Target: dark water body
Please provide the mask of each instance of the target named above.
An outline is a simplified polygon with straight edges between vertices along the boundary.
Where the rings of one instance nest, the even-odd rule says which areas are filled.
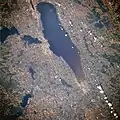
[[[30,65],[29,69],[29,73],[30,73],[33,80],[35,79],[34,74],[36,73]]]
[[[61,79],[62,86],[63,85],[67,87],[72,88],[72,85],[68,84],[64,79]]]
[[[102,29],[104,26],[100,21],[98,22],[93,25],[97,28]]]
[[[3,27],[0,31],[0,42],[3,43],[4,43],[4,42],[8,36],[13,35],[15,34],[20,35],[18,31],[15,27],[7,28],[8,27]]]
[[[37,5],[37,9],[40,13],[41,15],[41,19],[44,30],[43,31],[45,37],[48,41],[50,45],[50,48],[53,52],[55,54],[59,57],[61,56],[67,63],[71,68],[75,74],[78,80],[79,79],[84,79],[84,75],[83,70],[81,64],[80,58],[79,51],[75,45],[72,42],[69,36],[64,29],[62,30],[61,31],[61,27],[64,28],[59,24],[61,24],[59,20],[56,12],[56,8],[52,4],[44,2],[42,2]]]
[[[20,38],[23,40],[24,40],[25,44],[29,44],[27,45],[34,44],[38,44],[42,43],[38,38],[34,38],[29,35],[24,35],[24,36]]]
[[[94,26],[100,29],[101,29],[105,27],[109,29],[112,29],[113,27],[113,26],[109,21],[106,16],[103,16],[103,18],[101,20],[94,24]]]
[[[89,20],[89,23],[94,23],[94,26],[97,28],[101,29],[105,27],[109,29],[112,29],[113,27],[113,26],[110,22],[108,17],[106,12],[106,15],[105,15],[101,17],[101,15],[97,12],[96,8],[94,8],[90,11],[92,12],[89,12],[87,16]]]
[[[21,107],[25,108],[28,104],[29,99],[33,96],[30,94],[28,94],[24,96],[22,100]]]

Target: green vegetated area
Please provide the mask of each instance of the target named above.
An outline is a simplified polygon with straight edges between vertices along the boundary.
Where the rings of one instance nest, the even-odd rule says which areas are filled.
[[[93,1],[97,3],[97,4],[96,6],[93,2],[93,6],[91,6],[91,12],[89,12],[87,16],[89,23],[94,25],[98,30],[103,31],[102,34],[107,38],[108,42],[111,42],[111,44],[110,48],[112,48],[116,51],[114,55],[105,54],[102,56],[109,60],[108,61],[115,63],[120,64],[120,1],[118,0],[114,0],[110,2],[109,0],[95,0]]]
[[[101,14],[102,13],[100,16],[99,12],[95,11],[96,12],[96,16],[97,14],[101,20],[102,18],[102,22],[106,29],[105,32],[106,33],[108,34],[108,40],[111,40],[112,39],[111,45],[110,48],[114,48],[112,49],[116,50],[113,55],[109,54],[104,54],[103,57],[107,59],[109,62],[114,64],[114,63],[119,65],[120,67],[120,1],[118,0],[114,0],[110,2],[108,1],[110,0],[96,0],[96,1],[99,5],[101,10],[102,10]],[[106,19],[103,18],[107,17],[106,18]],[[109,38],[110,35],[110,39]],[[103,30],[104,32],[104,29]]]
[[[108,47],[111,49],[111,47],[114,51],[114,53],[113,54],[107,53],[103,54],[103,57],[109,61],[112,67],[118,66],[119,67],[115,69],[119,69],[119,71],[118,74],[115,73],[116,76],[114,76],[118,81],[119,84],[120,82],[120,76],[119,72],[120,72],[120,68],[119,68],[120,66],[120,1],[118,0],[108,1],[110,0],[95,0],[98,5],[97,7],[95,6],[93,6],[93,8],[91,12],[90,12],[88,16],[90,19],[90,23],[93,23],[93,21],[96,28],[97,26],[97,28],[102,30],[103,31],[103,35],[107,38],[105,39],[112,44]],[[120,84],[119,85],[120,87]]]
[[[108,65],[103,65],[102,68],[101,72],[110,77],[109,81],[110,83],[111,89],[116,90],[114,91],[115,96],[114,94],[115,101],[113,100],[115,102],[114,105],[117,111],[120,111],[120,105],[118,101],[119,101],[120,95],[120,0],[111,0],[113,1],[107,0],[95,0],[93,1],[97,3],[97,6],[93,4],[93,6],[91,10],[91,12],[89,12],[87,17],[89,21],[90,24],[93,24],[96,29],[97,29],[98,33],[101,32],[101,36],[102,34],[105,38],[105,42],[109,42],[110,44],[110,46],[108,46],[108,50],[112,51],[110,53],[109,51],[103,54],[102,57],[108,60],[110,64],[111,67],[106,66]],[[111,68],[115,68],[113,69],[117,71],[114,74]]]
[[[95,26],[96,27],[100,29],[106,30],[108,34],[109,32],[109,36],[110,34],[114,40],[114,41],[118,42],[119,45],[120,43],[120,0],[110,0],[112,1],[108,0],[70,0],[73,1],[78,4],[84,6],[82,7],[86,7],[91,11],[87,13],[89,14],[88,15],[87,17],[90,23],[94,24]],[[85,4],[86,3],[88,4]]]
[[[94,6],[92,13],[93,17],[95,17],[96,20],[100,21],[98,27],[100,24],[102,26],[101,28],[97,27],[99,28],[97,29],[102,29],[102,32],[103,30],[105,37],[106,35],[106,40],[112,44],[108,47],[115,52],[109,53],[107,53],[103,54],[103,57],[108,60],[113,68],[117,70],[116,73],[115,72],[113,76],[110,76],[111,78],[110,77],[111,86],[114,87],[116,96],[116,100],[119,100],[120,94],[119,95],[120,87],[120,1],[118,0],[114,0],[111,2],[108,1],[110,0],[96,0],[99,6],[99,8],[95,8]],[[119,111],[120,109],[119,104],[115,103],[117,111]],[[109,76],[109,74],[109,67],[105,73],[105,75],[107,71]]]
[[[120,65],[120,0],[111,0],[113,1],[108,0],[72,0],[75,2],[81,5],[85,4],[84,3],[84,1],[86,1],[87,4],[88,2],[88,6],[86,5],[87,7],[90,11],[86,17],[90,24],[94,25],[95,29],[96,27],[98,31],[101,31],[101,34],[107,38],[108,42],[111,42],[111,46],[108,47],[115,49],[113,50],[116,50],[114,54],[108,54],[106,53],[102,56],[105,58],[114,66],[114,63]]]

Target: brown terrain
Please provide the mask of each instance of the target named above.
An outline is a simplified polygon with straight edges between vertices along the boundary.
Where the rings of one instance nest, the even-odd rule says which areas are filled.
[[[0,99],[2,99],[4,95],[6,100],[16,107],[19,106],[22,101],[23,96],[27,94],[32,94],[32,96],[29,100],[28,106],[22,110],[24,115],[16,118],[22,120],[115,120],[119,120],[120,112],[120,57],[117,58],[116,56],[120,56],[120,45],[117,49],[113,47],[116,43],[119,45],[119,39],[115,39],[111,37],[112,35],[111,31],[116,30],[113,28],[107,28],[106,26],[101,29],[94,26],[95,22],[91,22],[90,14],[94,6],[102,19],[105,13],[100,9],[98,3],[93,0],[82,0],[78,2],[74,0],[24,0],[19,1],[19,6],[17,10],[11,12],[9,17],[7,17],[4,19],[10,27],[13,26],[19,31],[20,35],[12,35],[8,37],[5,43],[7,45],[10,47],[9,51],[11,55],[7,63],[9,67],[10,72],[15,74],[11,77],[17,81],[11,84],[15,85],[15,89],[11,92],[4,89],[4,87],[1,87]],[[36,8],[36,5],[41,2],[45,2],[52,3],[56,8],[59,20],[60,20],[61,24],[70,37],[72,41],[79,50],[80,51],[79,55],[81,59],[81,63],[85,76],[84,80],[82,79],[76,79],[76,77],[72,70],[68,65],[63,58],[55,55],[50,49],[50,45],[43,35],[43,28],[42,23],[40,19],[40,15]],[[21,38],[25,35],[29,35],[33,38],[37,38],[42,42],[39,44],[25,44]],[[103,3],[110,8],[114,6],[107,0],[103,0]],[[34,78],[36,79],[33,80],[29,71],[31,65],[34,71]],[[6,102],[1,100],[2,102]]]

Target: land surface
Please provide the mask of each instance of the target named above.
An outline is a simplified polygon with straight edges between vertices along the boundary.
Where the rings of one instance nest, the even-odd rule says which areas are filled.
[[[102,28],[95,26],[96,21],[90,22],[87,16],[93,9],[93,5],[98,7],[98,4],[91,0],[88,6],[86,6],[89,1],[85,0],[82,4],[73,0],[42,0],[34,2],[35,10],[31,7],[31,4],[27,1],[20,2],[19,5],[20,9],[11,13],[9,18],[7,18],[11,26],[13,26],[18,30],[19,34],[9,35],[4,43],[10,46],[10,50],[11,56],[8,62],[9,69],[11,73],[15,73],[13,78],[17,80],[18,86],[14,89],[14,93],[17,97],[17,101],[16,106],[20,106],[23,98],[26,94],[30,94],[33,96],[29,98],[29,103],[26,108],[22,108],[24,109],[24,115],[18,119],[31,120],[110,120],[119,119],[120,113],[120,59],[120,47],[118,42],[118,47],[116,47],[116,43],[114,42],[108,29],[104,23]],[[44,36],[42,22],[40,18],[40,13],[37,11],[36,6],[40,2],[47,2],[53,4],[56,8],[58,16],[62,26],[70,37],[73,43],[77,48],[80,52],[79,53],[81,65],[85,76],[85,78],[77,79],[74,73],[70,67],[65,60],[61,57],[56,56],[50,49],[50,45],[48,41]],[[110,30],[112,27],[110,24]]]

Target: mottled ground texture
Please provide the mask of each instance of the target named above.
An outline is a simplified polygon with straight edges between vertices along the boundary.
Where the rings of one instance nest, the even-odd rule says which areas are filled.
[[[6,44],[11,46],[10,47],[11,56],[9,60],[9,68],[11,73],[15,73],[13,77],[17,80],[18,87],[14,89],[14,93],[17,97],[15,108],[12,115],[19,115],[18,119],[23,120],[114,120],[119,119],[120,113],[120,49],[119,42],[116,47],[116,41],[113,41],[110,31],[115,27],[108,21],[107,17],[106,8],[102,4],[97,1],[91,0],[82,0],[78,2],[77,0],[39,0],[33,2],[35,9],[35,11],[31,6],[30,2],[27,0],[19,3],[20,9],[17,11],[13,11],[7,19],[10,23],[20,34],[10,34],[5,41]],[[56,8],[56,9],[61,25],[69,36],[72,42],[76,47],[79,51],[78,53],[80,57],[80,64],[83,70],[85,77],[84,79],[78,79],[67,62],[63,57],[60,57],[53,53],[50,47],[51,45],[48,40],[44,38],[42,23],[40,13],[37,11],[36,6],[40,2],[47,2],[53,4]],[[92,9],[94,5],[96,8]],[[20,113],[22,109],[23,113]],[[61,50],[63,49],[61,45]]]

